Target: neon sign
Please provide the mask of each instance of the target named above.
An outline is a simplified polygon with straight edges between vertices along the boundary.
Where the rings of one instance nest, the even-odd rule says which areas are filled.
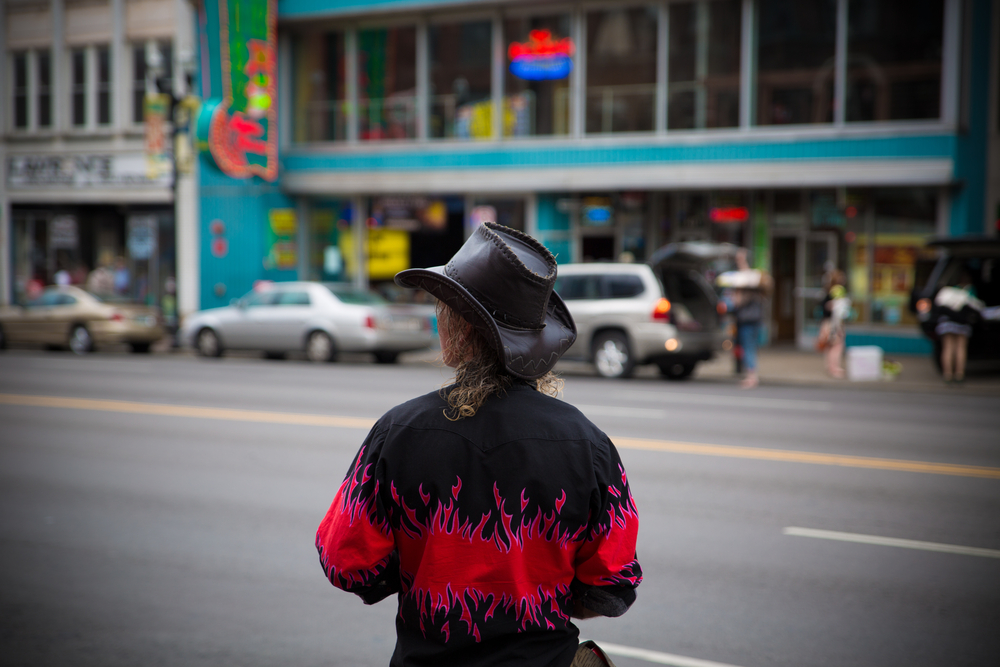
[[[749,212],[748,207],[738,206],[732,207],[718,207],[710,208],[709,213],[709,217],[712,222],[719,223],[727,223],[744,222],[749,219]]]
[[[574,45],[571,39],[567,37],[557,40],[553,39],[550,30],[530,30],[528,42],[522,43],[514,42],[509,46],[510,72],[516,77],[527,80],[553,80],[566,78],[572,70],[573,63]]]
[[[220,40],[223,92],[223,99],[212,107],[206,108],[208,114],[207,143],[212,158],[225,174],[234,178],[245,178],[255,175],[269,181],[277,179],[277,137],[276,32],[277,0],[219,0]]]

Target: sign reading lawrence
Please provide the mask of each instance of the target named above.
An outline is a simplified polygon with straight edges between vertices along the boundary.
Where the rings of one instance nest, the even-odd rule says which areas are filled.
[[[7,157],[7,185],[12,188],[45,186],[82,187],[105,186],[149,186],[170,187],[172,179],[171,173],[161,174],[149,179],[145,155],[141,153],[123,155],[101,154],[69,155],[32,155]]]

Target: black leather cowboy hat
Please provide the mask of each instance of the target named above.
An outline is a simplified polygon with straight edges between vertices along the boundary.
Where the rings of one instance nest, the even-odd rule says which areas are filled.
[[[548,372],[576,339],[576,326],[563,301],[553,290],[557,272],[556,259],[541,243],[524,233],[487,221],[477,229],[446,265],[421,269],[407,269],[396,274],[394,282],[403,287],[424,289],[457,312],[483,334],[497,352],[501,362],[510,374],[526,380],[536,379]]]

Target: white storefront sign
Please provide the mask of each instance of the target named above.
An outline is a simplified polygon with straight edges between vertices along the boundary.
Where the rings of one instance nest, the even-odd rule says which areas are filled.
[[[153,179],[149,178],[144,153],[137,152],[129,154],[36,155],[10,156],[7,161],[7,185],[12,188],[61,186],[77,188],[99,186],[157,186],[170,187],[172,180],[172,174],[162,174]]]

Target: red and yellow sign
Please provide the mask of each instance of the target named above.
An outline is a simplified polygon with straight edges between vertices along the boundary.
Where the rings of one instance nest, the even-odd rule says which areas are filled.
[[[277,159],[278,124],[277,119],[277,89],[276,30],[277,0],[219,0],[220,44],[222,71],[223,99],[211,111],[207,141],[209,150],[219,168],[231,178],[244,178],[255,175],[270,181],[276,180],[278,174]]]

